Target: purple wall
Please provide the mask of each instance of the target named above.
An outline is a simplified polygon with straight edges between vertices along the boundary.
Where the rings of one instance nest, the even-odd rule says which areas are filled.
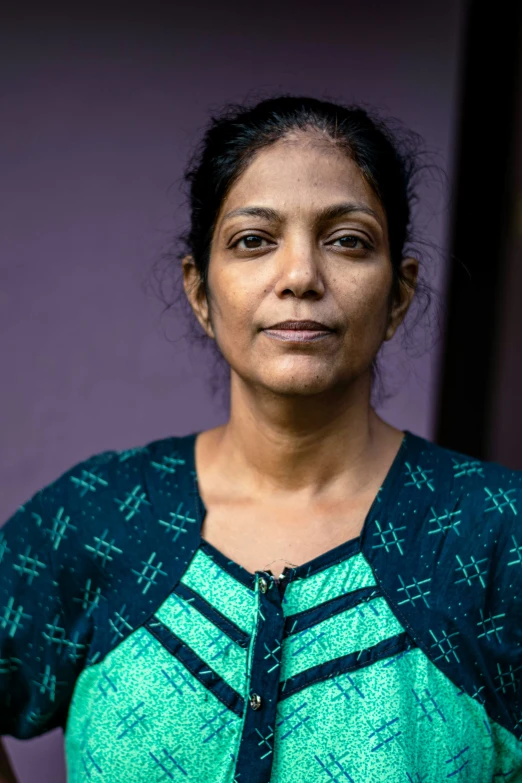
[[[450,0],[393,3],[323,1],[319,7],[298,2],[191,4],[181,17],[166,6],[150,5],[150,11],[95,12],[26,10],[26,21],[4,20],[0,34],[2,119],[0,126],[2,186],[0,212],[0,332],[2,343],[1,430],[2,434],[0,520],[5,520],[24,500],[77,461],[103,449],[131,447],[155,438],[214,427],[227,417],[208,393],[203,354],[194,357],[194,348],[169,343],[163,335],[159,301],[143,288],[153,262],[185,219],[177,187],[167,190],[181,175],[188,153],[211,112],[228,100],[241,101],[250,90],[285,91],[367,102],[400,119],[422,135],[450,176],[457,112],[463,3]],[[399,391],[381,412],[391,423],[432,438],[438,349],[416,360],[408,359],[409,375],[405,382],[401,354],[390,359],[399,369],[390,385]],[[62,734],[59,730],[23,743],[7,737],[6,744],[21,780],[58,783],[65,779]],[[432,183],[420,193],[426,201],[418,221],[424,239],[446,246],[448,185]],[[441,260],[432,275],[432,283],[441,288],[445,272]],[[172,315],[164,322],[171,340],[179,330]]]

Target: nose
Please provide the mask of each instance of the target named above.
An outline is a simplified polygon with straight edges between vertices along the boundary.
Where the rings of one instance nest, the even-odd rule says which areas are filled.
[[[290,293],[299,298],[306,297],[323,297],[325,290],[325,285],[319,251],[309,239],[295,239],[288,242],[286,246],[280,249],[276,255],[276,278],[275,291],[278,296],[285,296]]]

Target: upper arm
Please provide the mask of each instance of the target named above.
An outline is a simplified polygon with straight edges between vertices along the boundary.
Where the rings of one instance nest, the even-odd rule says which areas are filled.
[[[83,604],[79,585],[83,578],[81,553],[77,551],[78,530],[82,523],[82,498],[71,480],[71,474],[78,473],[78,466],[74,466],[55,481],[37,492],[8,519],[0,530],[0,735],[8,734],[20,739],[34,737],[59,726],[64,726],[76,679],[85,664],[92,632],[92,617]]]

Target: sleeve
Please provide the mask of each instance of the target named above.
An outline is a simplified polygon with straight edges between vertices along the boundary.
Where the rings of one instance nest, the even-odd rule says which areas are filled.
[[[92,617],[79,597],[76,563],[81,562],[77,533],[81,525],[81,495],[75,489],[71,480],[83,463],[79,463],[50,484],[39,490],[0,527],[0,735],[11,735],[19,739],[32,738],[60,726],[64,728],[76,680],[85,664],[93,631]]]

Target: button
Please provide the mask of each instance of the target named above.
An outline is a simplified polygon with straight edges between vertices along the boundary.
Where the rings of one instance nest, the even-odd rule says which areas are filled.
[[[266,593],[268,588],[268,582],[264,577],[260,577],[259,580],[259,588],[262,593]]]
[[[250,705],[253,710],[258,710],[261,706],[261,697],[257,694],[253,693],[250,697]]]

